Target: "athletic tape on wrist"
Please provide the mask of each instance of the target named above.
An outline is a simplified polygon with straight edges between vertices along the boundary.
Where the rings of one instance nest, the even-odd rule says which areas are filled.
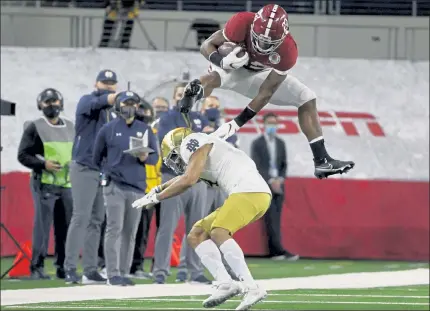
[[[211,63],[215,64],[216,66],[221,67],[221,63],[223,58],[216,50],[209,55],[209,59]]]
[[[256,114],[257,113],[247,106],[238,116],[234,119],[238,126],[241,127],[250,120],[256,115]]]

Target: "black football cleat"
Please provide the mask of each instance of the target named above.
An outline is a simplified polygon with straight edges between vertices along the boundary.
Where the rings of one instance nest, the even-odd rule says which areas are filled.
[[[185,90],[183,96],[179,101],[179,109],[181,113],[189,113],[193,106],[196,101],[200,100],[203,96],[203,88],[200,81],[196,79],[192,81],[185,87]]]
[[[350,170],[356,165],[353,161],[345,161],[337,160],[329,158],[325,158],[323,163],[316,164],[315,162],[315,170],[314,175],[318,178],[320,179],[327,178],[332,175],[339,174],[347,173]]]

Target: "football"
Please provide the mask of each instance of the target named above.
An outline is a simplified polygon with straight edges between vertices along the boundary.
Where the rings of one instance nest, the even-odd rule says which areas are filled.
[[[228,55],[231,52],[238,46],[236,43],[230,42],[226,42],[222,44],[224,45],[219,46],[218,49],[219,54],[224,57]],[[244,56],[245,55],[245,51],[243,47],[242,49],[237,55],[239,58]]]

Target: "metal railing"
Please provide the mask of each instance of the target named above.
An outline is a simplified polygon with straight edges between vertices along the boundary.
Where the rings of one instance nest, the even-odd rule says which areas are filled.
[[[287,12],[295,14],[343,15],[360,15],[429,16],[430,14],[430,0],[278,0],[275,2],[285,8]],[[256,11],[266,4],[267,0],[219,0],[215,1],[203,0],[144,0],[141,9],[148,10],[211,11],[231,12],[242,11]],[[1,0],[0,5],[6,6],[47,7],[66,7],[89,8],[104,8],[109,1],[101,0],[23,0],[17,1]]]
[[[324,40],[320,35],[321,27],[326,28],[340,29],[350,28],[373,29],[383,29],[387,31],[385,55],[389,59],[407,59],[414,60],[416,37],[416,31],[423,30],[428,30],[428,28],[410,26],[406,27],[387,25],[351,25],[328,23],[321,24],[313,23],[296,22],[293,27],[304,27],[312,29],[312,44],[311,46],[312,54],[306,56],[321,57],[318,52],[320,44],[320,40]],[[146,40],[147,46],[132,47],[130,48],[161,50],[179,50],[196,48],[199,46],[196,39],[192,47],[186,46],[187,38],[190,31],[190,26],[195,20],[183,18],[179,19],[156,18],[146,17],[144,18],[136,18],[134,32],[140,31],[143,36]],[[10,28],[13,33],[15,18],[24,17],[43,17],[44,19],[55,18],[63,18],[67,20],[69,24],[69,47],[98,47],[100,40],[100,34],[93,31],[103,22],[104,16],[97,16],[89,14],[73,15],[60,14],[50,15],[39,13],[28,13],[18,12],[8,13],[1,11],[3,23],[10,22]],[[169,39],[169,35],[173,29],[178,28],[178,24],[183,24],[182,29],[188,29],[188,33],[183,33],[182,43],[173,46]],[[160,32],[152,37],[153,32],[145,31],[154,22],[158,23],[156,28]],[[404,50],[399,52],[399,40],[404,43]],[[181,35],[181,31],[175,33],[176,37]],[[220,25],[227,21],[219,21]],[[378,37],[374,37],[376,42]],[[158,39],[155,43],[153,39]],[[181,41],[180,39],[175,42]]]

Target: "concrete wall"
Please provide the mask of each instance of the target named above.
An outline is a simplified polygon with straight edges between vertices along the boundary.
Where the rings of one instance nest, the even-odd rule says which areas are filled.
[[[396,17],[291,15],[290,20],[292,33],[298,43],[301,56],[356,58],[425,60],[429,60],[429,19],[425,17]],[[62,47],[76,47],[97,46],[99,42],[104,14],[103,10],[95,9],[2,7],[1,16],[1,45],[13,46]],[[196,36],[194,32],[188,32],[189,24],[196,18],[211,18],[219,21],[222,26],[233,13],[166,11],[142,11],[140,17],[141,25],[145,28],[150,38],[155,44],[159,50],[173,50],[178,47],[196,47]],[[131,46],[142,49],[149,48],[148,40],[137,22],[132,38]]]

